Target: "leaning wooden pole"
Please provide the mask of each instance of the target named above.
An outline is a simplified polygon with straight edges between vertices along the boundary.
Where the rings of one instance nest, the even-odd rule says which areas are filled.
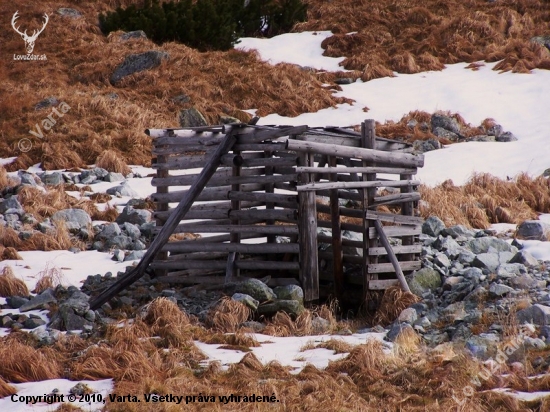
[[[167,242],[170,236],[188,211],[209,180],[216,171],[220,163],[222,156],[228,152],[236,142],[236,138],[233,133],[232,129],[227,130],[226,126],[227,133],[225,137],[213,154],[195,181],[191,186],[178,205],[170,215],[160,231],[152,242],[144,256],[136,267],[95,298],[90,304],[91,309],[94,310],[98,308],[121,291],[142,277],[145,271],[157,254]]]
[[[398,279],[403,290],[410,293],[410,289],[407,283],[396,256],[394,253],[389,241],[384,232],[381,220],[377,219],[373,220],[376,230],[378,233],[380,240],[386,251],[396,273]]]

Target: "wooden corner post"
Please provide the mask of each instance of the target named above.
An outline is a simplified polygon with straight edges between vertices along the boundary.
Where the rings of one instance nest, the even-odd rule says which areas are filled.
[[[298,194],[299,205],[298,210],[299,242],[300,255],[300,270],[299,274],[301,283],[304,291],[304,301],[309,302],[319,300],[319,281],[317,239],[317,224],[316,197],[314,191],[303,191]],[[299,166],[314,167],[314,154],[300,153],[299,158]],[[299,175],[299,184],[305,184],[310,183],[311,178],[309,173],[304,173]]]

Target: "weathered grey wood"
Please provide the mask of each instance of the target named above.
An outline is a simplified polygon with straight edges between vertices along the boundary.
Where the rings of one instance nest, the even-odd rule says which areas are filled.
[[[385,187],[397,187],[415,185],[420,185],[419,181],[410,180],[406,181],[388,181],[377,180],[373,181],[349,182],[340,182],[314,183],[297,186],[297,192],[306,191],[326,190],[335,189],[351,189]]]
[[[281,271],[299,270],[299,262],[266,261],[244,260],[235,261],[235,265],[240,269],[247,270],[269,270],[269,269]],[[227,264],[227,260],[213,260],[209,261],[210,265],[208,268],[200,262],[204,261],[188,261],[190,260],[182,262],[184,266],[189,266],[189,269],[211,269],[218,270],[221,274],[225,269]],[[156,261],[151,264],[151,266],[166,269],[182,269],[182,267],[171,264],[174,262]],[[173,276],[171,271],[170,276],[174,278],[168,282],[173,283],[185,283],[186,276],[179,276],[180,279],[176,279],[176,276]],[[222,276],[219,276],[220,283],[224,283],[226,279]]]
[[[304,125],[304,126],[285,127],[279,128],[274,128],[270,130],[264,130],[268,128],[257,129],[253,131],[238,137],[238,144],[246,143],[250,143],[259,142],[266,140],[270,140],[285,136],[302,133],[307,131],[308,127]]]
[[[395,254],[384,231],[384,229],[380,220],[373,220],[375,227],[379,237],[380,241],[385,249],[386,249],[387,255],[392,265],[398,279],[403,290],[410,293],[410,289],[407,283],[402,270]]]
[[[373,173],[396,174],[408,173],[412,175],[417,174],[417,168],[403,168],[381,167],[356,167],[338,166],[336,167],[295,167],[296,173],[350,173],[348,174],[357,173]]]
[[[372,290],[383,290],[388,289],[391,287],[399,284],[399,281],[396,279],[387,279],[385,280],[372,280],[369,285],[369,289]]]
[[[274,157],[272,158],[260,158],[244,159],[242,163],[242,167],[251,167],[266,166],[285,167],[289,167],[297,165],[297,157],[286,157],[284,158]]]
[[[223,186],[211,187],[205,188],[197,198],[196,201],[222,201],[228,199],[228,194],[231,190],[231,186],[227,185],[228,186]],[[264,185],[260,184],[242,184],[241,187],[241,191],[246,192],[251,192],[263,189]]]
[[[187,131],[189,133],[187,136],[175,137],[164,137],[153,140],[153,144],[155,149],[165,148],[182,147],[199,145],[204,146],[217,146],[223,139],[224,135],[209,133],[196,134],[195,132]]]
[[[319,299],[319,277],[318,266],[317,243],[317,217],[314,192],[299,192],[298,224],[300,233],[299,235],[300,255],[300,279],[304,293],[304,301],[309,302]],[[313,166],[314,158],[312,155],[302,154],[299,159],[300,166]],[[309,183],[309,175],[303,174],[299,176],[300,183],[305,184]]]
[[[230,252],[228,255],[226,264],[225,283],[228,283],[232,281],[235,277],[239,276],[239,270],[236,266],[235,264],[238,259],[238,254],[235,252]]]
[[[380,151],[372,149],[358,148],[353,148],[331,144],[325,144],[288,139],[286,145],[287,150],[338,156],[341,157],[347,157],[370,161],[374,163],[381,163],[401,167],[422,167],[424,163],[424,157],[420,155],[405,154]]]
[[[382,273],[390,273],[394,272],[394,269],[392,263],[380,263],[376,264],[369,264],[369,273],[375,274]],[[420,261],[410,261],[406,262],[399,262],[402,271],[411,271],[420,269],[422,265]]]
[[[342,301],[344,286],[343,256],[341,228],[340,221],[340,209],[339,204],[338,189],[332,189],[330,197],[330,214],[332,226],[332,239],[331,239],[333,254],[334,291],[338,301]],[[329,166],[333,167],[336,166],[336,158],[331,155],[328,159]],[[331,178],[335,181],[337,179],[337,175],[332,173]]]
[[[285,150],[286,142],[270,142],[268,143],[237,143],[234,147],[235,150],[244,151],[270,151]]]
[[[298,228],[294,225],[274,225],[270,226],[262,225],[245,225],[241,224],[237,226],[214,224],[212,225],[196,224],[191,223],[181,228],[185,231],[179,231],[176,233],[242,233],[240,234],[249,233],[279,235],[298,235]]]
[[[120,278],[111,286],[99,295],[90,303],[90,307],[94,310],[125,288],[143,276],[146,269],[157,254],[168,240],[173,231],[178,225],[202,190],[219,165],[221,157],[230,150],[236,141],[231,130],[226,136],[224,140],[213,154],[199,177],[193,184],[189,190],[187,196],[183,199],[164,224],[162,229],[150,245],[145,254],[137,266],[131,271],[124,276]]]
[[[190,175],[173,176],[169,179],[159,179],[153,178],[151,184],[155,186],[163,182],[168,182],[167,186],[188,186],[197,178],[198,174],[188,174]],[[218,171],[209,181],[205,187],[209,187],[229,185],[236,180],[232,176],[232,171],[224,168]],[[247,177],[254,176],[262,176],[265,172],[265,168],[258,168],[256,169],[244,169],[242,175]],[[260,182],[251,182],[255,184]],[[175,191],[170,193],[175,193]]]
[[[298,204],[297,197],[296,195],[273,193],[251,192],[236,192],[232,191],[228,193],[228,198],[232,200],[251,201],[271,202],[277,205],[287,205],[283,207],[292,208],[296,208]]]
[[[216,147],[215,145],[202,145],[184,145],[172,146],[164,148],[153,148],[151,152],[154,155],[175,155],[173,156],[183,155],[200,152],[201,153],[208,153],[214,151]]]
[[[296,210],[292,209],[277,209],[273,210],[257,209],[249,209],[247,210],[229,210],[227,214],[224,210],[215,210],[211,212],[211,216],[208,216],[208,213],[204,211],[189,212],[189,219],[206,219],[210,218],[215,219],[222,219],[226,218],[233,219],[252,219],[267,220],[272,219],[276,220],[293,222],[296,221]],[[164,212],[155,212],[154,217],[161,219],[168,219],[175,209]]]
[[[195,205],[188,211],[185,218],[188,219],[223,219],[230,218],[230,214],[233,209],[230,202],[210,203]],[[161,219],[167,219],[172,212],[170,211],[154,212],[153,217]],[[262,206],[264,202],[244,202],[242,206],[247,208],[252,207]]]
[[[170,208],[167,202],[158,201],[155,206],[157,211],[166,211]],[[162,196],[170,191],[167,186],[158,186],[156,190],[156,195]],[[169,177],[169,170],[157,170],[157,178],[164,179]],[[167,252],[159,252],[154,258],[160,260],[167,258]],[[164,224],[164,220],[156,218],[156,227],[160,227]],[[166,275],[166,271],[160,270],[155,271],[155,276],[161,276]],[[162,162],[166,162],[167,158],[164,156],[157,156],[157,161]]]
[[[421,217],[411,216],[398,215],[390,213],[380,212],[371,210],[367,210],[367,219],[371,220],[378,219],[383,222],[405,224],[410,224],[417,225],[422,224],[424,220]]]
[[[366,297],[369,286],[369,282],[377,279],[377,275],[370,271],[370,265],[378,263],[378,258],[369,254],[369,249],[373,247],[377,247],[377,240],[370,236],[370,232],[372,222],[366,219],[366,214],[370,205],[374,202],[377,190],[377,188],[362,188],[362,204],[363,220],[362,218],[363,238],[362,269],[363,281],[363,296]],[[365,121],[361,124],[361,142],[363,148],[372,149],[376,148],[375,125],[374,120],[370,119]],[[376,180],[376,173],[362,173],[362,181],[372,182]],[[361,167],[365,167],[374,166],[374,161],[367,159],[362,159]],[[367,236],[367,231],[369,236]]]
[[[420,194],[416,192],[412,192],[414,193],[395,194],[383,196],[376,197],[373,203],[370,204],[369,207],[376,207],[382,205],[386,205],[397,204],[420,200]]]
[[[263,185],[271,183],[283,182],[287,182],[295,180],[295,175],[274,175],[270,176],[262,175],[256,176],[245,176],[225,177],[217,179],[210,183],[216,187],[224,186],[228,183],[234,185],[254,184],[259,185]],[[151,196],[154,201],[166,202],[170,203],[177,202],[186,194],[187,190],[180,190],[178,191],[174,191],[162,194],[154,194]]]
[[[418,244],[418,245],[393,246],[392,247],[393,253],[397,255],[407,255],[413,253],[421,253],[422,249],[422,245]],[[373,247],[369,249],[369,255],[374,256],[382,256],[387,254],[385,247]],[[407,260],[406,258],[402,260]]]
[[[299,245],[291,243],[260,244],[228,243],[208,243],[204,242],[199,246],[200,251],[211,252],[226,252],[249,253],[253,254],[258,253],[272,254],[281,253],[299,253]],[[184,242],[171,242],[164,245],[162,250],[186,253],[196,251],[198,246],[192,242]]]
[[[200,154],[175,156],[167,159],[166,162],[153,164],[150,166],[154,169],[179,170],[183,170],[203,167],[209,159],[211,154],[207,153],[205,154]],[[240,162],[240,157],[236,156],[233,154],[226,154],[221,160],[221,164],[231,166]]]
[[[211,253],[213,252],[192,252],[188,253],[173,254],[167,257],[164,261],[172,261],[193,260],[207,260],[224,259],[228,255],[223,252]]]

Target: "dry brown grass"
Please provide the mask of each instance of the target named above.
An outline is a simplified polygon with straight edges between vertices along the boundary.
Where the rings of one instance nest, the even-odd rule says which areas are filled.
[[[127,164],[116,151],[112,150],[105,150],[98,156],[95,163],[97,167],[103,168],[111,172],[121,173],[125,176],[131,173],[131,169]]]
[[[234,300],[228,297],[223,297],[218,303],[210,312],[208,317],[210,326],[215,330],[224,333],[230,333],[235,332],[239,329],[241,324],[249,319],[252,313],[251,309],[242,303]]]
[[[1,376],[0,379],[0,398],[6,397],[14,394],[17,393],[17,389],[11,385],[9,385]]]
[[[0,245],[0,252],[1,250],[0,257],[0,261],[5,260],[22,260],[22,258],[19,254],[15,248],[11,247],[4,248],[4,247]]]
[[[420,1],[414,0],[398,3],[390,0],[373,3],[346,0],[335,3],[316,0],[309,0],[308,22],[298,24],[297,30],[332,30],[333,36],[324,40],[325,55],[334,57],[347,56],[342,64],[346,69],[358,71],[364,81],[379,77],[392,76],[392,72],[413,73],[429,70],[441,70],[444,64],[485,60],[491,62],[502,60],[495,69],[526,73],[535,67],[547,69],[550,65],[550,54],[540,46],[529,42],[531,37],[548,33],[549,10],[542,2],[523,0],[517,1],[507,0],[495,4],[474,0],[463,2],[444,3],[439,0]],[[351,36],[348,32],[357,32]]]
[[[16,383],[31,382],[52,379],[61,378],[63,371],[59,355],[53,348],[46,348],[36,349],[20,341],[17,334],[12,334],[3,340],[0,346],[0,358],[3,360],[0,363],[0,376],[8,382]]]
[[[461,224],[471,227],[484,229],[493,223],[511,223],[518,224],[525,220],[537,218],[537,213],[548,213],[550,209],[550,182],[542,176],[533,179],[526,174],[521,174],[511,180],[503,180],[488,174],[474,174],[465,185],[459,187],[454,185],[451,181],[447,181],[433,188],[421,186],[419,190],[423,200],[419,208],[421,216],[426,217],[433,215],[440,216],[447,226],[457,224]]]
[[[11,267],[6,265],[2,270],[0,274],[0,296],[4,297],[17,296],[21,296],[26,297],[30,295],[29,291],[25,283],[20,279],[16,278]]]
[[[54,288],[58,285],[61,284],[64,278],[63,273],[60,269],[54,266],[50,268],[48,263],[45,268],[37,274],[38,279],[35,287],[32,293],[39,294],[49,288]]]
[[[385,326],[393,322],[403,310],[420,300],[417,296],[409,292],[403,291],[400,286],[393,286],[385,290],[385,291],[373,320],[373,324],[379,324]]]

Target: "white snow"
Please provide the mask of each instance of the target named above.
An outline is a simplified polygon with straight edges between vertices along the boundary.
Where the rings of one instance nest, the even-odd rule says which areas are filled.
[[[365,333],[345,336],[320,335],[316,336],[288,337],[276,337],[260,334],[252,334],[262,346],[250,348],[252,352],[264,365],[274,360],[285,366],[293,367],[293,373],[299,373],[309,363],[321,369],[327,368],[329,362],[345,358],[348,353],[335,354],[332,350],[321,348],[301,350],[306,347],[315,346],[332,339],[342,341],[352,345],[358,345],[366,343],[368,339],[378,340],[384,344],[386,353],[391,350],[393,344],[383,341],[384,333]],[[237,363],[245,356],[247,352],[219,348],[224,345],[211,344],[195,341],[195,345],[209,358],[206,364],[213,361],[219,361],[225,370],[230,364]]]

